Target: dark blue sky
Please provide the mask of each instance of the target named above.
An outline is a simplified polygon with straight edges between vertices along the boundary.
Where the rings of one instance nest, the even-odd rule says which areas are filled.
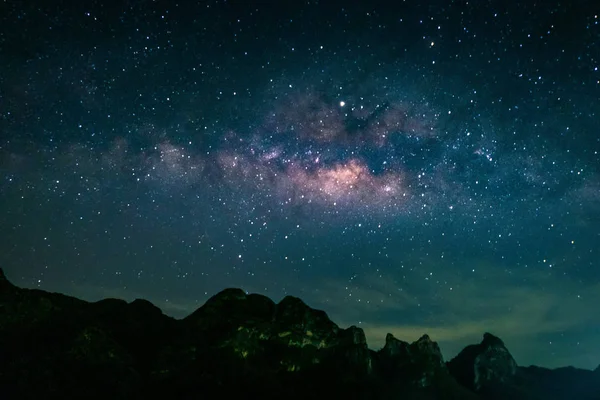
[[[0,5],[0,213],[0,264],[14,284],[65,293],[91,300],[107,297],[148,298],[172,316],[184,317],[224,287],[238,287],[279,299],[290,293],[325,311],[341,326],[356,324],[364,329],[371,347],[379,348],[387,331],[408,342],[428,332],[449,358],[487,331],[502,337],[520,365],[596,367],[600,362],[598,245],[600,240],[600,12],[593,2],[403,1],[393,6],[367,2],[342,4],[338,2],[185,2],[132,0],[125,2],[5,2]]]

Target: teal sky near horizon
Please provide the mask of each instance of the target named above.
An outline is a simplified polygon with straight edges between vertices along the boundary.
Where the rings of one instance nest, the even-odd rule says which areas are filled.
[[[0,266],[15,285],[66,293],[90,300],[108,297],[149,299],[169,315],[183,318],[224,287],[238,287],[279,300],[289,294],[327,312],[337,324],[362,326],[373,349],[381,347],[387,331],[408,342],[426,333],[439,342],[447,360],[488,331],[502,338],[519,365],[594,367],[600,365],[599,267],[600,219],[600,12],[592,1],[554,2],[404,1],[392,6],[381,3],[211,1],[196,4],[135,0],[124,2],[5,2],[0,4],[0,213]]]

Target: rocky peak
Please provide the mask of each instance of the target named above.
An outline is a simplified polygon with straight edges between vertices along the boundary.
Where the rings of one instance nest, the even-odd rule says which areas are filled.
[[[415,342],[411,344],[411,348],[414,353],[417,353],[427,358],[428,360],[437,365],[442,366],[444,365],[443,356],[437,342],[432,341],[428,335],[425,334]]]
[[[389,332],[386,336],[386,340],[384,348],[381,350],[381,354],[388,358],[405,357],[409,356],[409,344],[396,338]]]
[[[347,369],[349,368],[369,374],[373,372],[373,364],[372,351],[368,349],[365,333],[361,328],[355,326],[351,326],[346,329],[340,330],[338,336],[336,345],[329,348],[330,354],[334,355],[338,360],[337,365],[341,368]]]
[[[241,302],[246,300],[247,296],[243,290],[236,288],[227,288],[216,294],[207,300],[204,307],[220,307],[230,305]]]
[[[276,325],[280,331],[279,336],[288,335],[304,337],[303,344],[312,344],[319,348],[330,346],[337,337],[340,331],[339,327],[331,321],[324,311],[313,309],[304,303],[301,299],[291,296],[287,296],[277,304],[274,318]]]
[[[158,322],[159,321],[164,320],[165,316],[160,308],[159,308],[150,302],[146,300],[140,299],[135,299],[134,301],[128,304],[128,311],[130,315],[136,315],[145,320]]]
[[[344,345],[356,345],[365,346],[367,345],[366,338],[364,331],[360,328],[353,325],[346,329],[339,331],[339,344]]]
[[[238,328],[238,324],[254,324],[272,321],[275,306],[274,302],[265,296],[257,294],[253,294],[247,295],[243,290],[234,288],[229,288],[223,290],[207,300],[205,304],[185,319],[189,323],[203,326],[207,329],[213,329],[219,326],[221,329],[234,328]]]
[[[483,336],[483,340],[482,340],[481,344],[486,347],[491,347],[495,346],[504,347],[504,342],[498,337],[488,332],[485,332]]]
[[[386,342],[384,347],[379,351],[379,357],[383,374],[388,379],[398,382],[402,381],[414,387],[420,387],[422,388],[431,386],[436,378],[441,373],[447,373],[441,352],[437,343],[431,340],[428,335],[424,335],[416,341],[410,344],[406,342],[396,339],[391,333],[386,334]]]
[[[319,319],[328,319],[324,312],[312,309],[299,298],[292,296],[285,296],[277,305],[275,319],[279,322],[283,323],[300,324],[307,322],[313,317]]]
[[[161,314],[162,316],[162,310],[149,301],[144,299],[140,299],[138,298],[131,302],[129,305],[132,309],[142,311],[146,313]]]
[[[482,342],[477,345],[469,345],[447,364],[451,373],[460,383],[477,391],[490,384],[509,382],[513,378],[517,372],[517,364],[501,339],[489,333],[485,333]]]

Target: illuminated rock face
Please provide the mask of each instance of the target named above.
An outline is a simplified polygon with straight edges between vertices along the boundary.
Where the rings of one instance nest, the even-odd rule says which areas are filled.
[[[183,320],[175,320],[162,314],[161,310],[145,300],[126,301],[113,299],[90,303],[59,294],[18,288],[11,284],[0,270],[0,382],[3,398],[32,398],[143,399],[162,398],[179,399],[248,397],[266,399],[346,398],[351,399],[383,399],[408,398],[431,399],[597,399],[600,392],[598,372],[571,369],[551,370],[536,367],[520,368],[499,338],[487,333],[480,344],[466,347],[453,361],[445,363],[437,343],[425,335],[413,343],[403,342],[388,333],[385,346],[379,351],[369,350],[363,329],[353,326],[343,329],[330,320],[325,312],[313,309],[297,298],[289,296],[277,303],[262,295],[248,294],[239,289],[226,289],[211,298],[199,309]]]
[[[517,364],[501,339],[489,333],[485,333],[482,342],[477,345],[472,345],[467,347],[452,360],[448,364],[450,370],[460,383],[477,391],[479,391],[488,386],[500,384],[509,384],[517,373]]]

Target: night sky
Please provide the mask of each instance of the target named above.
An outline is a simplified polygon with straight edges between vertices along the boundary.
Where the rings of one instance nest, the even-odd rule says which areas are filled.
[[[171,317],[185,317],[224,287],[238,287],[279,300],[286,295],[298,296],[311,306],[325,310],[342,328],[354,324],[364,329],[371,348],[381,348],[387,331],[408,342],[426,333],[439,342],[447,360],[488,331],[502,338],[520,365],[596,367],[600,362],[600,10],[596,1],[398,1],[386,8],[373,2],[285,1],[272,2],[76,1],[3,1],[0,7],[0,265],[15,285],[61,292],[89,300],[107,297],[150,299]]]

